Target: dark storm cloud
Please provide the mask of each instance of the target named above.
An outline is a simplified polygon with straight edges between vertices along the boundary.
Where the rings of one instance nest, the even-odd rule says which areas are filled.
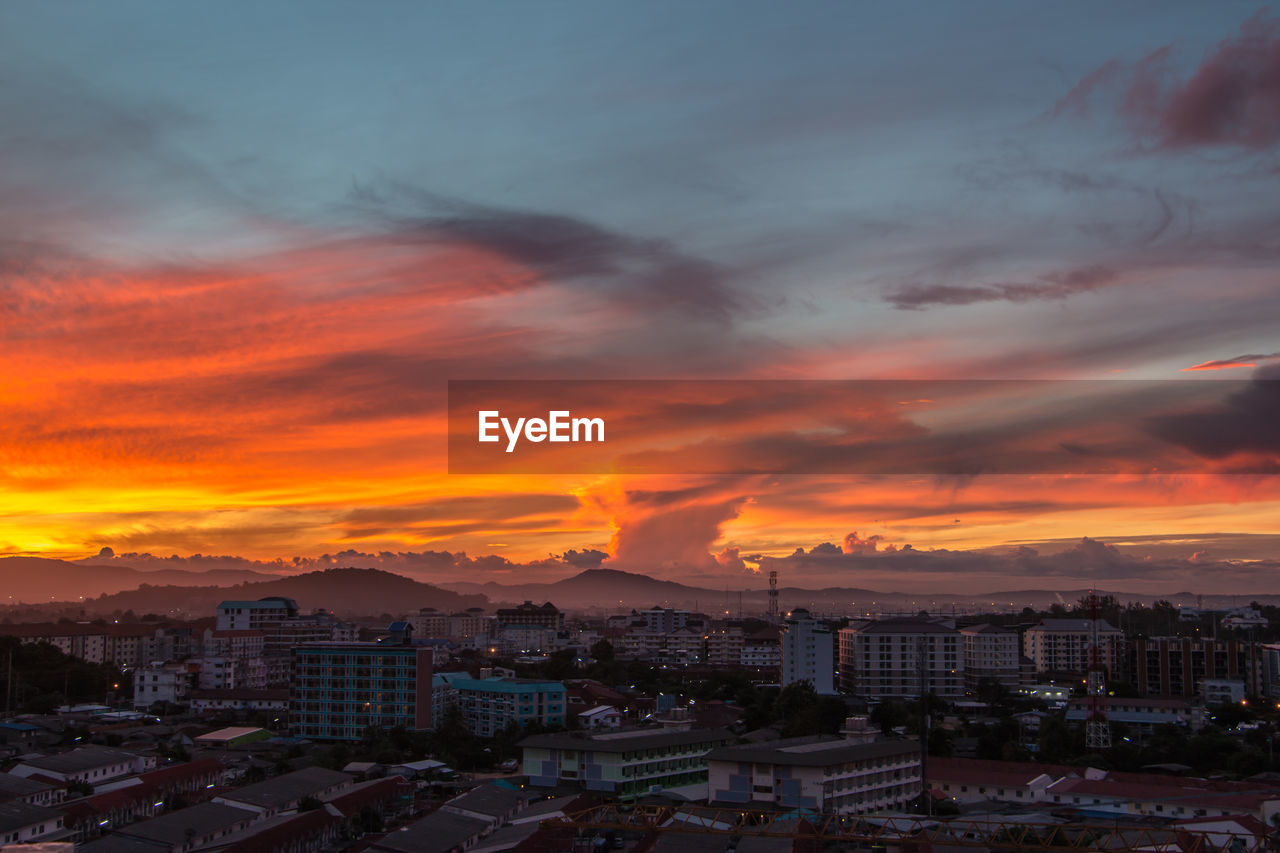
[[[1280,454],[1280,369],[1271,368],[1260,371],[1247,387],[1227,396],[1221,405],[1203,409],[1152,417],[1146,423],[1148,433],[1162,440],[1183,447],[1204,458],[1219,460],[1238,454]]]
[[[446,198],[412,187],[395,185],[385,190],[359,186],[351,192],[352,201],[393,223],[399,238],[434,243],[457,243],[479,247],[535,270],[552,282],[577,285],[610,293],[630,305],[653,312],[690,314],[699,319],[725,323],[749,307],[743,296],[732,288],[730,269],[684,252],[670,242],[622,233],[576,217],[555,213],[509,209]],[[404,210],[406,200],[418,210]]]
[[[1280,141],[1280,21],[1263,10],[1243,23],[1237,35],[1220,42],[1188,77],[1180,76],[1174,66],[1174,49],[1166,45],[1133,64],[1113,59],[1086,75],[1050,110],[1050,117],[1088,117],[1092,101],[1110,96],[1114,110],[1131,122],[1140,144],[1153,150],[1206,146],[1233,146],[1249,149],[1268,149]]]

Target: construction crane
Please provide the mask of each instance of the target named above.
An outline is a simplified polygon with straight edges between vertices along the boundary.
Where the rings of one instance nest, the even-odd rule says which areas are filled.
[[[767,615],[768,621],[772,624],[776,624],[779,620],[778,576],[777,570],[770,570],[769,575],[768,608]]]

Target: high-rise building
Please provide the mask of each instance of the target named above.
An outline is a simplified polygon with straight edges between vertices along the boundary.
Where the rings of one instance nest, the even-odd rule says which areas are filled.
[[[811,617],[808,610],[799,608],[792,611],[784,624],[780,638],[782,671],[781,684],[785,686],[800,681],[809,681],[819,694],[835,694],[833,638],[830,629],[825,622]]]
[[[1084,674],[1088,670],[1090,658],[1089,650],[1092,642],[1092,620],[1088,618],[1050,618],[1027,629],[1023,636],[1024,654],[1034,662],[1037,672],[1062,673],[1076,675]],[[1108,673],[1117,673],[1120,660],[1120,650],[1123,644],[1123,633],[1103,620],[1098,620],[1098,639],[1101,647],[1099,658]]]
[[[393,623],[391,636],[381,642],[309,643],[293,648],[293,670],[290,685],[291,722],[295,735],[320,740],[359,740],[368,728],[402,726],[410,730],[426,730],[436,725],[432,715],[432,647],[413,643],[407,622]]]
[[[890,619],[870,622],[843,629],[839,633],[841,686],[844,691],[871,698],[915,697],[920,694],[922,673],[926,690],[941,698],[952,700],[964,697],[964,663],[960,633],[949,626],[921,619]]]
[[[993,681],[1011,692],[1020,685],[1020,639],[1017,632],[988,624],[981,624],[960,629],[963,652],[963,679],[966,690],[975,694],[984,679]]]
[[[1262,652],[1244,640],[1179,637],[1154,637],[1134,639],[1127,649],[1127,677],[1141,696],[1160,697],[1192,697],[1201,694],[1203,681],[1216,679],[1239,680],[1245,684],[1248,693],[1262,693]]]

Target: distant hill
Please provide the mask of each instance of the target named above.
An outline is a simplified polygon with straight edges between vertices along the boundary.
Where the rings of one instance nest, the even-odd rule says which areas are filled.
[[[620,607],[649,607],[657,604],[720,600],[724,592],[683,585],[677,582],[656,579],[647,575],[610,569],[588,569],[568,578],[553,582],[514,585],[463,583],[443,584],[447,589],[484,595],[494,601],[509,603],[531,600],[540,603],[548,600],[561,608]]]
[[[722,611],[760,613],[767,608],[768,594],[760,579],[749,578],[753,588],[708,588],[657,579],[644,574],[608,569],[590,569],[553,583],[503,585],[496,583],[445,583],[446,589],[484,595],[495,602],[548,601],[564,609],[640,609],[656,605],[700,610],[712,614]],[[1030,589],[962,594],[873,590],[855,587],[830,587],[814,589],[790,586],[779,588],[779,608],[784,612],[799,607],[811,607],[827,612],[860,613],[915,612],[921,609],[943,611],[954,606],[957,611],[1008,610],[1030,606],[1041,611],[1060,601],[1070,606],[1089,593],[1087,589],[1065,590]],[[1180,606],[1196,606],[1198,597],[1188,591],[1165,595],[1097,590],[1115,595],[1118,600],[1149,602],[1163,597]],[[1266,603],[1280,603],[1280,595],[1237,596],[1204,596],[1204,607],[1228,607],[1254,599]]]
[[[199,572],[170,569],[147,571],[121,566],[83,565],[60,560],[35,557],[1,557],[0,562],[0,590],[4,590],[1,603],[46,603],[57,600],[74,601],[138,588],[142,584],[163,584],[182,587],[191,586],[226,585],[275,579],[274,575],[246,570],[221,569]]]
[[[153,613],[171,617],[212,615],[218,603],[230,599],[256,600],[267,596],[282,596],[295,599],[303,612],[323,608],[343,617],[387,613],[399,616],[424,607],[433,607],[445,611],[489,606],[485,596],[460,594],[382,570],[353,568],[338,568],[263,581],[222,586],[143,585],[136,589],[111,593],[92,599],[86,598],[81,604],[88,613],[108,613],[133,609],[136,614]]]

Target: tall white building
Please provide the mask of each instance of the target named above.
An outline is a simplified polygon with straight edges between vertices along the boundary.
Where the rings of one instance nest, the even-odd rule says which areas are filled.
[[[1091,644],[1092,620],[1084,618],[1045,619],[1025,631],[1023,638],[1024,654],[1034,662],[1037,672],[1051,672],[1081,674],[1087,671],[1089,664],[1089,651]],[[1109,672],[1116,672],[1123,634],[1104,620],[1097,620],[1101,659]]]
[[[1020,637],[1015,631],[988,624],[981,624],[959,630],[962,637],[964,685],[969,692],[976,692],[983,679],[992,679],[1011,692],[1020,685]]]
[[[811,618],[808,610],[802,608],[792,611],[781,632],[782,686],[801,681],[809,681],[819,694],[835,694],[833,637],[825,622]]]
[[[964,662],[960,633],[951,627],[921,619],[893,619],[865,623],[859,626],[842,629],[839,633],[841,686],[845,691],[872,698],[915,697],[920,694],[922,651],[924,656],[924,674],[927,690],[940,698],[952,700],[964,697]]]

